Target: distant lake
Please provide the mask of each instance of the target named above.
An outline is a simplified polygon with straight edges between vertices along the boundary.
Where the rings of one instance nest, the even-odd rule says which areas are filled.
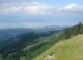
[[[41,27],[52,25],[52,23],[48,22],[0,22],[0,29],[4,29],[15,28],[43,28]]]

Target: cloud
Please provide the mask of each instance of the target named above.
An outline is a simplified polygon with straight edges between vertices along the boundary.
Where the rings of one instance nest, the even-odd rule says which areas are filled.
[[[34,15],[38,15],[41,14],[39,15],[43,14],[41,15],[47,14],[51,14],[51,10],[55,7],[53,6],[51,6],[47,4],[42,4],[38,2],[29,2],[31,3],[27,3],[23,4],[25,3],[22,4],[22,3],[18,5],[17,3],[6,3],[0,4],[0,14],[9,14],[16,13],[20,12],[19,13],[27,14],[30,15],[28,14],[32,15],[30,14]]]
[[[41,3],[36,2],[33,2],[31,3],[36,5]]]
[[[0,4],[0,16],[2,14],[6,15],[4,14],[11,14],[9,15],[16,13],[20,12],[20,11],[22,8],[22,6],[16,6],[16,4],[12,3],[2,3],[4,4]]]
[[[0,14],[13,14],[19,12],[22,8],[22,6],[17,6],[19,7],[14,6],[10,7],[3,8],[0,10]]]
[[[50,8],[51,9],[55,6],[51,6],[49,5],[43,4],[36,2],[32,2],[32,5],[28,6],[25,7],[24,10],[26,13],[27,14],[32,14],[36,15],[41,14],[51,14]]]
[[[33,0],[0,0],[0,3],[10,3],[21,2],[31,2]]]
[[[76,14],[83,14],[83,5],[71,4],[70,4],[65,7],[61,7],[59,10],[63,13]]]
[[[76,14],[74,15],[83,14],[83,5],[71,4],[68,5],[64,7],[54,6],[46,4],[38,3],[40,2],[33,2],[35,1],[28,3],[19,3],[21,4],[15,3],[6,3],[0,4],[0,14],[10,14],[11,16],[12,12],[14,15],[14,13],[20,15],[20,14],[27,15],[52,15],[50,14],[56,15],[60,15],[67,14],[65,15],[72,14]]]
[[[21,10],[22,6],[16,7],[15,6],[11,7],[5,8],[1,10],[0,11],[2,14],[9,13],[16,13],[16,12]]]
[[[53,8],[53,6],[45,5],[37,5],[35,6],[28,6],[24,8],[24,11],[28,14],[37,14],[35,15],[40,14],[50,14],[52,13],[48,10]]]
[[[63,14],[61,15],[65,14],[68,15],[69,14],[78,15],[79,14],[83,14],[83,5],[71,4],[68,5],[64,7],[54,6],[43,4],[41,4],[37,2],[33,2],[34,4],[35,5],[27,6],[25,7],[24,10],[27,14],[37,14],[35,15],[42,14],[50,14],[57,15],[55,14],[59,15]]]
[[[60,8],[60,10],[65,9],[69,9],[74,7],[78,5],[76,4],[69,4],[68,6]]]
[[[44,4],[37,2],[32,2],[28,3],[24,4],[26,3],[17,4],[19,3],[12,3],[14,4],[10,3],[6,3],[0,4],[0,21],[2,21],[0,28],[19,28],[17,27],[21,28],[25,28],[30,27],[28,28],[36,27],[40,27],[48,25],[52,25],[50,24],[54,25],[61,24],[61,25],[66,24],[73,24],[78,22],[79,21],[83,21],[82,18],[83,20],[83,14],[82,16],[83,12],[83,5],[74,4],[70,4],[66,6],[62,7],[58,6],[54,6],[46,4]],[[26,21],[24,22],[31,22],[29,23],[22,23],[22,22]],[[11,22],[15,22],[13,23],[11,23]],[[34,23],[37,22],[39,23]],[[49,23],[44,23],[47,22]],[[5,21],[6,23],[4,23]],[[10,23],[9,23],[7,22],[10,22]],[[74,15],[71,15],[72,14]],[[21,23],[18,23],[19,22]]]

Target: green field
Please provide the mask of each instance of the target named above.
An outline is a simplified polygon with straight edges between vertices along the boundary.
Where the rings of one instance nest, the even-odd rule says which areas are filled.
[[[83,35],[79,35],[75,37],[71,37],[73,38],[67,40],[61,41],[57,43],[48,50],[47,51],[43,53],[39,56],[33,59],[36,60],[43,60],[45,55],[51,54],[53,51],[55,55],[55,58],[52,60],[83,60]],[[48,58],[48,60],[49,60],[49,59]]]
[[[37,43],[26,46],[23,50],[24,51],[26,51],[30,48],[40,44],[43,43],[50,41],[50,39],[52,39],[56,36],[62,33],[63,32],[56,32],[58,33],[54,33],[50,36],[44,37],[38,37],[40,38],[33,40],[36,41],[40,41]],[[20,57],[20,60],[26,60],[26,57]]]
[[[3,59],[1,55],[0,53],[0,60],[4,60]]]
[[[60,34],[62,32],[56,32],[58,33],[54,33],[50,36],[44,37],[39,37],[38,39],[34,39],[34,41],[40,41],[37,43],[26,46],[23,50],[25,51],[32,47],[40,44],[43,43],[50,41],[50,39],[52,39],[56,36]]]

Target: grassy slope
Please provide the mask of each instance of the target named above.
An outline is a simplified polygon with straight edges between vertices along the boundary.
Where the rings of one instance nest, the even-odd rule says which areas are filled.
[[[58,33],[54,33],[50,36],[44,37],[39,37],[39,38],[34,40],[34,41],[38,41],[40,42],[30,45],[26,46],[23,50],[25,51],[34,46],[37,45],[41,44],[42,42],[46,42],[53,38],[62,32],[56,32]]]
[[[67,40],[61,41],[56,44],[44,53],[39,56],[33,60],[43,60],[44,56],[53,52],[55,53],[55,59],[53,60],[83,60],[83,35],[79,35],[75,37],[71,37],[73,38]]]
[[[37,45],[41,44],[42,42],[46,42],[53,38],[62,32],[56,32],[58,33],[54,33],[50,36],[46,37],[38,37],[40,38],[33,40],[35,41],[39,41],[39,42],[25,47],[23,50],[25,51],[34,46]],[[20,56],[20,60],[26,60],[26,57],[22,56],[21,58]],[[0,60],[2,60],[2,56],[0,54]]]
[[[35,39],[35,41],[38,40],[40,42],[38,43],[27,46],[23,49],[25,51],[32,47],[35,47],[33,46],[38,45],[42,43],[42,42],[46,42],[53,38],[63,32],[56,32],[58,33],[54,33],[50,36],[46,37],[40,37],[37,39]],[[26,57],[22,57],[24,56],[20,57],[20,60],[26,60]]]
[[[0,60],[4,60],[3,59],[1,55],[0,53]]]

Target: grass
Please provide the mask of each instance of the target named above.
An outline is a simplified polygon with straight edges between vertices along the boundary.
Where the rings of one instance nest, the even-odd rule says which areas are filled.
[[[27,60],[26,57],[22,56],[24,57],[20,57],[20,60]]]
[[[0,53],[0,60],[4,60],[3,59],[1,55]]]
[[[33,59],[36,60],[43,60],[44,56],[53,52],[55,53],[55,59],[53,60],[83,60],[83,35],[79,35],[75,37],[71,37],[73,38],[67,40],[61,41],[57,43],[48,50],[47,51],[43,53],[39,56]]]
[[[40,44],[44,42],[48,42],[48,41],[56,36],[62,32],[56,32],[58,33],[54,33],[50,36],[44,37],[39,37],[38,39],[34,39],[34,41],[40,41],[37,43],[26,46],[23,50],[24,51],[28,50],[30,48]]]
[[[44,37],[38,37],[40,38],[33,40],[36,41],[40,41],[37,43],[26,46],[23,50],[24,51],[26,51],[30,48],[40,44],[44,42],[50,41],[50,39],[54,39],[53,38],[63,32],[56,32],[58,33],[54,33],[50,36]],[[26,60],[26,57],[20,57],[20,60]]]

